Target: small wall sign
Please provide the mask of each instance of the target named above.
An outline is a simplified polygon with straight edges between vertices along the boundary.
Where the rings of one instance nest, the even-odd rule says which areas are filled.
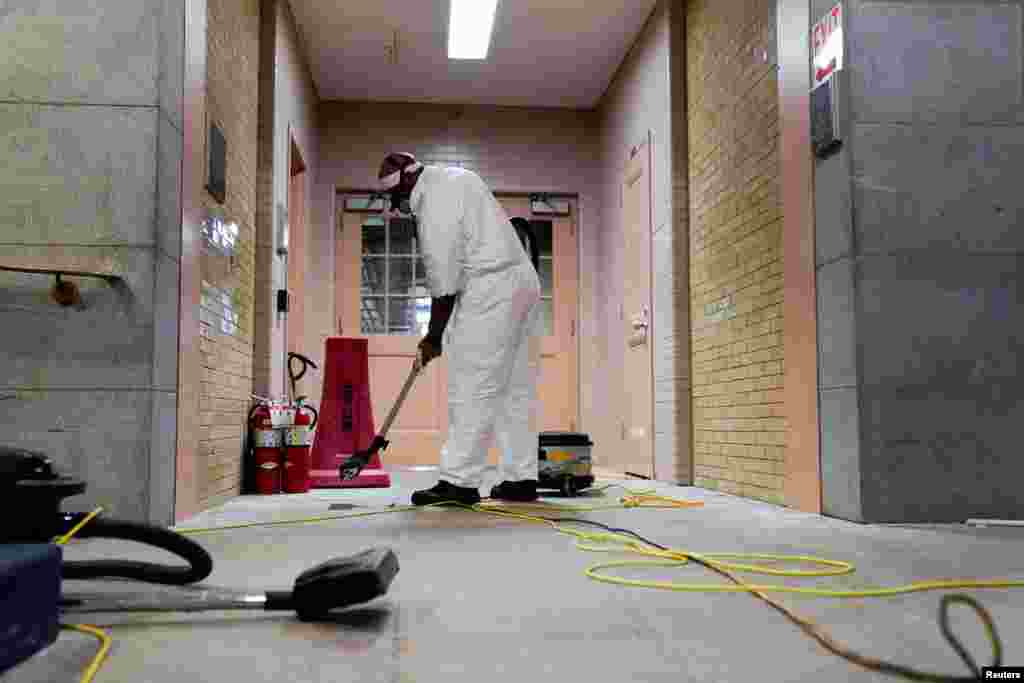
[[[815,23],[811,30],[812,66],[812,90],[825,82],[836,72],[843,68],[843,49],[844,45],[842,4],[838,3],[829,12]]]
[[[736,318],[736,308],[733,296],[730,295],[716,302],[705,304],[705,317],[709,322],[718,323]]]

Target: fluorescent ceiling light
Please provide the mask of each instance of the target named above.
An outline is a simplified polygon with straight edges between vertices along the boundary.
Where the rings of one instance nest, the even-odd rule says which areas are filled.
[[[480,60],[486,58],[491,40],[497,4],[497,0],[450,0],[450,16],[448,54],[449,59],[471,59]]]

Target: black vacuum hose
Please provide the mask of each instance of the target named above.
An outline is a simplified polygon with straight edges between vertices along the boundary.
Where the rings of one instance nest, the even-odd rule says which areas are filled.
[[[173,585],[186,585],[206,579],[212,573],[213,561],[207,551],[191,539],[168,529],[146,524],[97,517],[91,520],[76,533],[76,538],[111,538],[142,543],[168,551],[184,559],[189,563],[188,567],[162,565],[138,561],[116,560],[65,561],[62,566],[62,578],[69,579],[123,578],[150,583]],[[85,518],[85,513],[66,513],[62,515],[67,528],[71,528]]]

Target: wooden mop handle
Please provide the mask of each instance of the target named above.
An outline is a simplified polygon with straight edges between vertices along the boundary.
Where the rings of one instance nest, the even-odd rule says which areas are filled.
[[[391,409],[381,429],[379,434],[382,438],[387,434],[416,377],[422,368],[419,355],[418,354],[412,368],[398,397]]]

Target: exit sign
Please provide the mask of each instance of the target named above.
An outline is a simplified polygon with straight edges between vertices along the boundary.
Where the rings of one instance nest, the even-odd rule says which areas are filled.
[[[843,12],[841,3],[836,5],[811,28],[812,66],[812,90],[828,80],[836,72],[843,68]]]

